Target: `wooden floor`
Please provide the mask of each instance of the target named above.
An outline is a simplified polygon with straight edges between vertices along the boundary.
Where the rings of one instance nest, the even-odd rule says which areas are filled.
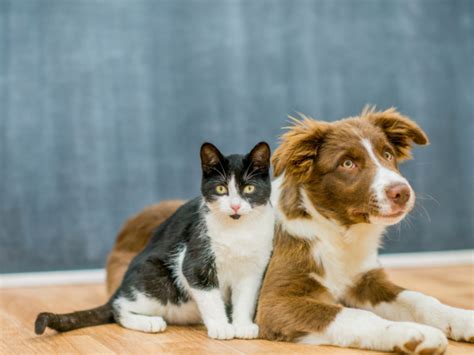
[[[68,312],[87,308],[101,304],[106,298],[104,287],[100,285],[71,286],[1,289],[0,310],[0,354],[53,353],[152,353],[221,354],[265,353],[332,354],[378,354],[374,352],[320,346],[300,345],[259,340],[246,340],[217,341],[208,339],[203,327],[183,327],[169,326],[164,334],[147,334],[124,329],[115,324],[82,329],[62,334],[49,330],[42,336],[35,336],[33,329],[33,323],[38,311]],[[474,309],[474,265],[450,267],[407,270],[389,270],[391,278],[402,286],[430,294],[450,305],[466,308]],[[474,345],[462,343],[450,342],[447,354],[474,354]]]

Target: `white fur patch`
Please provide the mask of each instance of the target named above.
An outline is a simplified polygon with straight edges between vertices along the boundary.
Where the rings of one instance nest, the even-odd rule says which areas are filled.
[[[302,337],[297,341],[300,343],[322,345],[334,345],[344,347],[353,347],[373,350],[394,351],[395,347],[411,353],[410,349],[406,348],[406,344],[413,342],[420,342],[416,347],[417,354],[424,349],[436,349],[436,353],[440,354],[444,352],[447,346],[447,340],[443,333],[437,329],[427,326],[414,323],[404,322],[394,322],[383,319],[372,313],[367,311],[348,308],[344,308],[338,314],[335,319],[323,332],[317,333],[311,333]]]
[[[255,207],[251,214],[243,216],[237,221],[231,219],[227,216],[223,217],[210,213],[205,216],[208,235],[211,241],[211,248],[214,255],[220,282],[224,288],[231,286],[234,280],[238,280],[243,277],[247,277],[256,273],[263,272],[268,262],[272,248],[272,243],[274,231],[274,212],[270,205]]]
[[[165,330],[167,325],[165,321],[162,317],[158,316],[147,316],[138,314],[130,313],[124,313],[120,318],[120,324],[124,327],[128,329],[140,331],[150,333],[156,333],[161,332]]]
[[[382,302],[374,307],[365,304],[365,309],[371,309],[381,316],[389,319],[418,322],[435,327],[443,331],[451,338],[455,340],[463,340],[467,341],[474,337],[474,311],[451,307],[443,304],[434,298],[415,291],[402,291],[393,302]]]
[[[123,297],[119,298],[115,301],[115,305],[120,309],[120,323],[125,326],[123,319],[130,318],[130,315],[142,315],[146,317],[160,316],[167,322],[171,324],[197,324],[202,322],[200,314],[198,309],[196,303],[192,301],[179,305],[168,303],[165,305],[156,299],[154,298],[148,297],[144,294],[135,290],[134,293],[134,300],[130,300]]]
[[[203,290],[191,288],[190,293],[197,303],[208,332],[208,336],[215,339],[233,339],[235,332],[231,324],[229,324],[225,310],[225,306],[221,294],[218,289]]]

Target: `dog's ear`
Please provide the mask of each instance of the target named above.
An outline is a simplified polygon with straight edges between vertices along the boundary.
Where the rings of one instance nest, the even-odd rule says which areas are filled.
[[[393,146],[398,160],[401,161],[411,159],[411,151],[413,143],[420,145],[426,145],[430,143],[426,134],[414,121],[407,117],[402,115],[393,108],[388,109],[388,110],[375,112],[374,108],[365,108],[361,115],[362,118],[366,118],[370,122],[381,129],[385,134],[387,138]]]
[[[298,120],[291,117],[295,122],[294,126],[289,127],[289,131],[281,136],[281,141],[272,158],[272,163],[274,170],[274,175],[277,177],[286,171],[288,175],[295,178],[299,181],[304,181],[310,175],[314,161],[328,127],[328,123],[314,120],[302,115],[302,120]]]

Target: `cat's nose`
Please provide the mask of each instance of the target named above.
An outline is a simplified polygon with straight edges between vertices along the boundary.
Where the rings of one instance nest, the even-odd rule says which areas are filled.
[[[231,204],[231,209],[235,212],[233,213],[237,213],[241,206],[239,205],[241,204]]]

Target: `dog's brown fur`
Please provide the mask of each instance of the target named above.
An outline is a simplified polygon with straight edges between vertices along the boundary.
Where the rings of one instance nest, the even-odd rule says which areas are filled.
[[[341,309],[326,288],[317,281],[317,275],[324,275],[324,270],[321,266],[316,264],[312,256],[311,245],[305,240],[294,237],[277,227],[274,243],[275,247],[264,282],[262,286],[263,292],[260,297],[257,316],[257,323],[264,326],[260,328],[260,336],[267,339],[290,341],[303,335],[307,332],[324,329],[335,317]],[[317,313],[317,317],[311,316]],[[293,317],[287,317],[291,313]]]
[[[173,214],[184,202],[180,200],[168,200],[145,208],[137,214],[126,221],[118,235],[114,246],[108,257],[106,269],[107,278],[106,281],[108,294],[111,295],[117,290],[121,283],[124,275],[132,259],[145,247],[156,228]]]
[[[389,281],[385,272],[383,269],[374,269],[360,276],[359,280],[355,284],[348,292],[347,299],[352,304],[362,304],[368,301],[373,306],[374,306],[382,302],[389,302],[395,299],[400,292],[404,290],[403,288],[396,285]]]

